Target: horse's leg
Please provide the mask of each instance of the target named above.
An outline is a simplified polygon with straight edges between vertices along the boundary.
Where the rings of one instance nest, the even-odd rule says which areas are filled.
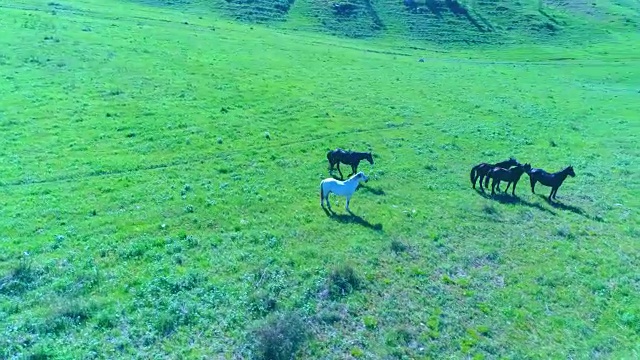
[[[496,188],[498,192],[502,191],[500,189],[500,182],[502,181],[498,180],[497,179]],[[506,193],[506,190],[505,191]]]
[[[553,201],[552,200],[552,196],[554,192],[555,188],[552,188],[550,193],[548,197],[549,202]]]
[[[330,191],[322,189],[321,198],[321,204],[324,209],[324,207],[323,202],[327,201],[326,202],[328,208],[331,209],[329,201],[329,197]]]
[[[480,173],[479,173],[476,178],[477,179],[479,179],[479,186],[482,191],[484,191],[484,189],[483,184],[485,175]],[[474,181],[475,183],[475,180]]]
[[[533,192],[535,195],[534,187],[535,189],[536,180],[532,177],[530,175],[530,182],[532,194]]]
[[[470,172],[470,179],[472,183],[472,188],[476,189],[475,188],[476,184],[476,172],[474,168],[472,168],[472,170]]]
[[[512,183],[511,182],[507,182],[507,186],[504,191],[505,193],[509,191],[508,190]]]
[[[553,196],[553,199],[557,199],[557,193],[559,188],[559,184],[555,189]]]
[[[513,182],[512,193],[513,196],[515,196],[515,189],[517,184],[517,180]],[[506,190],[505,191],[506,193]]]
[[[496,180],[495,177],[492,181],[491,186],[491,190],[492,190],[491,194],[494,195],[495,195],[495,188],[496,184]],[[487,179],[489,179],[488,176]],[[488,180],[487,181],[488,183]]]
[[[346,211],[350,213],[351,212],[349,208],[349,205],[351,196],[347,196],[346,199],[346,203],[345,207]]]
[[[337,162],[337,168],[339,172],[341,179],[345,179],[344,178],[339,165],[340,165],[340,162]]]

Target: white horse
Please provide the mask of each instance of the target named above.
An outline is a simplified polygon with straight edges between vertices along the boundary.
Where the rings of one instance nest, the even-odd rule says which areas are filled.
[[[346,204],[345,209],[350,213],[349,205],[350,199],[360,182],[364,181],[366,183],[369,179],[362,171],[357,173],[345,181],[337,180],[333,178],[327,178],[321,181],[320,190],[321,206],[324,207],[324,200],[326,200],[328,208],[331,209],[329,198],[330,193],[334,193],[336,195],[346,197]]]

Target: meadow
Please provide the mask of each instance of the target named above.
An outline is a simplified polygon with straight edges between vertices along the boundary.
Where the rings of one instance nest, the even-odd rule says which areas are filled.
[[[0,155],[0,358],[221,358],[321,359],[600,358],[631,359],[640,357],[640,286],[639,215],[640,53],[636,23],[602,22],[589,34],[586,20],[566,17],[566,35],[530,37],[516,28],[507,38],[488,37],[486,43],[462,41],[463,32],[445,44],[408,36],[397,26],[379,37],[339,36],[332,21],[320,32],[293,8],[289,24],[244,23],[198,4],[174,6],[147,2],[81,0],[54,2],[21,0],[0,3]],[[577,177],[566,179],[554,204],[545,200],[551,188],[538,185],[532,195],[525,173],[513,196],[503,193],[492,197],[471,188],[468,171],[477,164],[510,158],[553,172],[573,164]],[[336,215],[328,217],[320,206],[319,183],[329,175],[326,152],[337,147],[374,153],[375,165],[359,164],[370,179],[351,199],[352,216],[344,210],[344,199],[330,198]],[[636,4],[607,3],[615,14],[637,14]]]

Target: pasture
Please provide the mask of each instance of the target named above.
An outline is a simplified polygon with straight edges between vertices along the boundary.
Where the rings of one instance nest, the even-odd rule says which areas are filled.
[[[484,44],[415,45],[417,40],[341,38],[324,33],[234,22],[203,10],[189,11],[134,2],[84,0],[60,3],[27,0],[0,3],[0,145],[0,358],[205,358],[244,359],[257,357],[321,359],[444,358],[637,358],[640,354],[640,290],[639,215],[640,53],[637,33],[610,25],[607,42],[565,40]],[[551,189],[538,184],[533,195],[525,173],[514,193],[483,194],[470,186],[469,171],[476,163],[504,161],[510,157],[554,173],[572,164],[577,176],[567,178],[552,204],[546,199]],[[333,217],[320,208],[319,181],[329,176],[326,152],[338,148],[372,152],[376,164],[361,162],[358,169],[370,177],[350,199],[351,216],[344,209],[344,198],[332,197]]]

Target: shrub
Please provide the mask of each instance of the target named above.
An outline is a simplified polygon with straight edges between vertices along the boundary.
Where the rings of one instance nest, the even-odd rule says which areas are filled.
[[[257,359],[281,360],[292,359],[301,346],[308,338],[310,334],[302,317],[296,313],[286,313],[286,314],[274,317],[261,327],[254,331],[256,340],[255,349]]]
[[[334,268],[329,278],[329,292],[332,297],[337,297],[347,295],[360,287],[362,281],[353,268],[349,265],[344,264]]]

